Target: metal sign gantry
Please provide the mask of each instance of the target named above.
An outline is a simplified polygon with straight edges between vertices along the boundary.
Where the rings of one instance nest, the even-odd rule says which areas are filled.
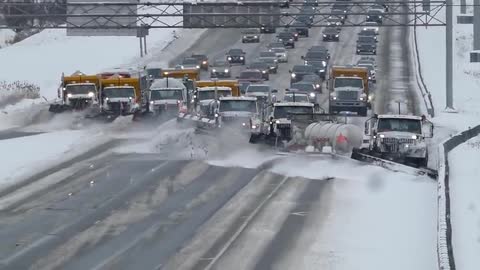
[[[302,3],[290,3],[288,11],[282,2],[251,2],[173,3],[158,2],[154,3],[145,2],[135,3],[117,2],[69,2],[65,3],[55,2],[33,3],[1,2],[0,7],[4,12],[4,16],[9,25],[0,26],[0,28],[30,29],[35,28],[100,29],[130,29],[145,25],[149,28],[236,28],[259,27],[266,22],[275,27],[284,27],[290,25],[298,15],[314,16],[311,27],[322,27],[329,26],[327,19],[332,16],[331,9],[336,5],[347,5],[344,15],[348,17],[342,27],[364,26],[368,8],[383,2],[377,1],[356,2],[350,1],[320,2],[314,6]],[[388,5],[388,11],[383,13],[384,21],[381,27],[398,26],[445,26],[446,22],[436,16],[446,5],[446,1],[417,1],[389,1],[384,3]],[[401,22],[397,19],[397,15],[408,15],[408,22]],[[357,20],[353,20],[349,18],[356,15],[364,16]],[[121,11],[125,9],[135,11],[130,14]]]

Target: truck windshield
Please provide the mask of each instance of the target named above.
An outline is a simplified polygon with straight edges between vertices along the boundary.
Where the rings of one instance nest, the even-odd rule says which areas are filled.
[[[165,99],[174,100],[182,100],[183,98],[181,89],[163,89],[159,90],[152,90],[150,96],[150,100],[167,100]]]
[[[103,94],[105,97],[114,98],[135,97],[135,92],[133,87],[124,87],[118,88],[112,87],[114,88],[106,88],[103,90]]]
[[[378,132],[398,131],[401,132],[409,132],[419,134],[421,134],[421,121],[412,119],[386,119],[380,118],[378,122]]]
[[[289,114],[313,114],[313,107],[301,106],[276,106],[274,109],[274,118],[276,119],[283,118],[287,118]]]
[[[256,111],[256,105],[255,101],[249,100],[222,100],[220,103],[219,112],[235,111],[250,112],[255,113]]]
[[[258,92],[269,93],[270,91],[270,87],[267,85],[250,85],[247,89],[247,93]]]
[[[91,92],[95,93],[96,92],[96,88],[95,85],[67,85],[65,91],[70,94],[76,95],[81,94],[85,94],[85,95]]]
[[[363,80],[358,78],[336,78],[334,84],[334,88],[344,87],[363,88]]]
[[[205,91],[205,90],[203,91],[199,91],[198,94],[198,99],[200,100],[204,100],[215,99],[215,91],[213,90],[209,90]],[[224,96],[231,96],[232,94],[231,90],[217,90],[217,98]]]

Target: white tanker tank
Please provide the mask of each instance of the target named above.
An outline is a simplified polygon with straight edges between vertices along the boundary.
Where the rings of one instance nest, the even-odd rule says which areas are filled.
[[[318,122],[310,124],[305,130],[304,137],[308,145],[312,145],[321,151],[323,146],[331,146],[334,151],[346,153],[352,151],[353,148],[358,148],[362,145],[363,137],[363,133],[362,129],[355,125],[327,122]]]

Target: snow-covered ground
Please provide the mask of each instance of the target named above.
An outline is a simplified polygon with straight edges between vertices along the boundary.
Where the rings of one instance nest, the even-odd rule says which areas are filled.
[[[453,65],[453,92],[454,106],[458,113],[452,113],[444,112],[446,106],[445,79],[445,45],[445,27],[417,27],[418,42],[423,76],[430,92],[431,92],[437,116],[433,119],[437,127],[446,129],[450,133],[456,133],[479,124],[480,120],[480,90],[480,63],[469,63],[469,54],[473,46],[473,25],[458,24],[454,23]],[[460,12],[460,6],[453,6],[454,22],[456,22],[456,17]],[[437,15],[439,19],[444,20],[446,15],[442,12]],[[432,44],[439,44],[433,47]]]
[[[478,177],[480,174],[479,159],[480,161],[480,136],[477,137],[457,147],[449,154],[450,170],[451,215],[453,232],[452,234],[456,268],[463,270],[472,270],[479,269],[480,265],[480,195],[480,182]]]
[[[29,137],[23,137],[7,140],[0,140],[0,149],[2,149],[3,156],[1,164],[0,177],[0,187],[11,184],[18,177],[24,176],[45,166],[54,162],[58,162],[67,156],[71,156],[73,151],[79,152],[84,151],[84,147],[78,147],[80,143],[90,141],[91,137],[86,131],[61,131],[59,132],[41,134]],[[75,150],[75,148],[81,148]],[[6,154],[8,152],[8,158]]]

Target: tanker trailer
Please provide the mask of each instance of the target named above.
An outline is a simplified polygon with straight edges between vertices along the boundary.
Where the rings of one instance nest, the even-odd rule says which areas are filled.
[[[353,148],[357,148],[361,146],[363,138],[363,134],[362,129],[355,125],[322,121],[313,123],[306,127],[303,135],[306,145],[313,146],[321,152],[324,146],[330,146],[335,153],[346,153],[351,152]]]

